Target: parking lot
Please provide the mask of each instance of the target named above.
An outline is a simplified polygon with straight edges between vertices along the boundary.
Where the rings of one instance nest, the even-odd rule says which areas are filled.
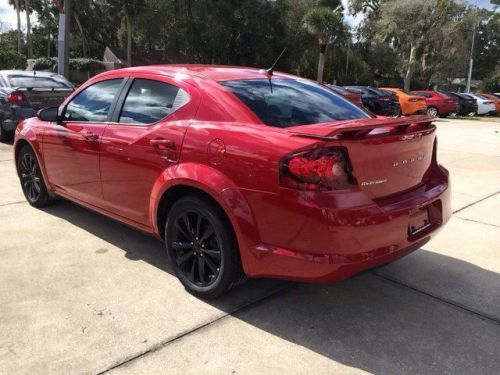
[[[206,302],[187,294],[172,273],[161,242],[64,200],[42,211],[31,207],[25,202],[16,176],[11,145],[0,143],[0,373],[59,374],[77,373],[146,374],[162,373],[261,374],[296,373],[327,374],[339,373],[408,374],[500,374],[500,122],[469,120],[438,120],[438,160],[451,171],[454,216],[442,232],[422,249],[397,262],[334,285],[318,285],[253,279],[221,300]]]

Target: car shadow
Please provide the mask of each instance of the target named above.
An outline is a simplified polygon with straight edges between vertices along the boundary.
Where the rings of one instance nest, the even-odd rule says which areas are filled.
[[[295,345],[306,348],[330,360],[375,374],[443,374],[500,373],[500,311],[495,310],[495,303],[500,297],[500,275],[460,260],[424,250],[420,250],[392,265],[359,275],[349,280],[331,285],[302,284],[272,280],[252,280],[219,300],[205,302],[248,324]],[[173,273],[161,241],[66,201],[61,202],[43,211],[69,222],[123,250],[127,258],[133,261],[141,260],[169,273]],[[480,299],[476,300],[478,311],[463,305],[464,294],[482,290],[482,297],[489,291],[496,292],[485,314],[481,316]],[[256,301],[278,292],[277,296],[250,308],[240,308]],[[410,270],[407,281],[412,287],[404,286],[405,269]],[[442,283],[445,287],[436,292],[436,283]],[[262,350],[267,346],[263,335]],[[423,284],[423,292],[415,289]]]

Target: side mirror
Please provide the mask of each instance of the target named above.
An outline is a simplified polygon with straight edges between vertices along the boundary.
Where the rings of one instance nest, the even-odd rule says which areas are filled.
[[[48,107],[42,109],[38,111],[37,116],[39,120],[50,122],[57,122],[59,119],[58,112],[58,108],[56,107]]]

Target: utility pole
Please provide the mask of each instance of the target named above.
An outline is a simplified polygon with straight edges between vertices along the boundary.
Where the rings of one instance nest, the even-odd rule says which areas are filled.
[[[472,74],[473,64],[473,54],[474,50],[475,38],[477,23],[478,13],[478,9],[476,6],[474,20],[472,37],[472,41],[470,53],[470,58],[468,75],[466,87],[466,92],[469,93],[470,91]]]
[[[69,80],[69,54],[70,30],[71,8],[71,0],[64,0],[64,5],[60,4],[63,0],[59,0],[59,18],[58,41],[58,74],[62,75]]]

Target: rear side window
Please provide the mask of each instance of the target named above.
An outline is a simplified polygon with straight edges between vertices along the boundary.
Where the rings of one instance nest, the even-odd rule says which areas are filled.
[[[228,89],[234,94],[267,125],[285,128],[293,126],[370,117],[366,112],[330,90],[312,82],[300,80],[275,78],[270,82],[266,79],[238,80],[221,82],[220,84]]]
[[[189,95],[183,90],[173,85],[158,81],[143,79],[135,79],[125,100],[119,119],[119,123],[138,124],[152,124],[169,115],[184,105],[189,101]]]
[[[74,98],[70,102],[67,106],[64,113],[64,120],[68,121],[91,122],[106,122],[107,120],[109,110],[112,103],[120,88],[123,79],[111,79],[113,80],[101,81],[86,88],[82,91]]]
[[[49,77],[16,75],[9,75],[7,79],[8,79],[12,87],[27,88],[44,88],[71,89],[72,85],[61,77]]]

